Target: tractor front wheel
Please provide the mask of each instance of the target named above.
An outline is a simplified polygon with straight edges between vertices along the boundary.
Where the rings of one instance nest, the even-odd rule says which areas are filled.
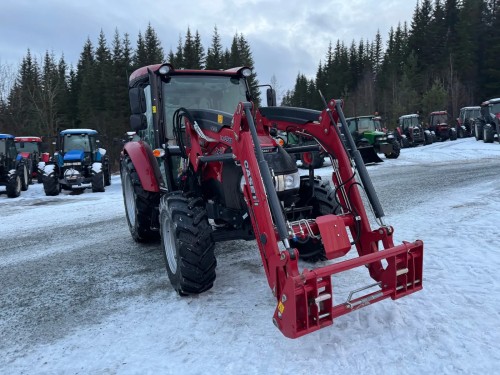
[[[19,175],[21,179],[21,190],[24,191],[28,190],[28,189],[30,182],[29,176],[29,172],[28,168],[26,164],[23,163],[17,167],[18,175]]]
[[[21,192],[21,187],[22,185],[20,176],[17,174],[13,174],[9,179],[6,186],[7,196],[10,198],[15,198],[20,196]]]
[[[161,198],[160,209],[161,242],[167,271],[171,284],[180,295],[186,295],[202,293],[212,287],[216,276],[215,270],[216,266],[216,259],[214,253],[215,244],[211,236],[212,229],[208,221],[208,217],[203,200],[185,193],[175,193]]]
[[[142,186],[139,177],[131,160],[127,155],[122,162],[121,171],[122,186],[126,216],[130,231],[133,239],[137,242],[142,243],[156,241],[159,239],[159,232],[153,228],[153,223],[157,221],[153,219],[159,204],[159,194],[153,192],[145,191]]]
[[[104,182],[105,186],[110,186],[111,184],[111,173],[109,163],[104,163],[103,166],[104,178]]]
[[[479,122],[476,122],[474,126],[475,126],[475,137],[477,141],[482,140],[483,138],[483,123]]]
[[[43,176],[42,180],[44,189],[46,196],[56,196],[60,194],[61,188],[59,183],[57,177],[53,176]]]
[[[91,185],[92,183],[92,191],[95,192],[104,192],[105,190],[105,176],[103,172],[100,172],[93,175],[92,178]]]
[[[494,133],[493,128],[490,124],[486,124],[483,128],[483,139],[484,143],[490,143],[494,142]]]
[[[392,143],[391,141],[392,147],[392,152],[388,154],[384,155],[389,159],[396,159],[399,157],[401,149],[400,145],[395,139]]]

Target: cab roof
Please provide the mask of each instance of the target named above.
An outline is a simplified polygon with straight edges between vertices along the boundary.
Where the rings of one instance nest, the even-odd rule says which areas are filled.
[[[483,102],[482,104],[481,102],[481,106],[483,106],[491,104],[495,104],[500,102],[500,98],[494,98]]]
[[[237,75],[240,70],[247,67],[237,67],[224,70],[215,70],[193,69],[175,69],[170,63],[169,65],[173,68],[169,74],[169,75],[188,74],[192,74],[224,76],[233,76]],[[157,64],[145,66],[137,69],[130,75],[129,82],[130,87],[133,87],[134,82],[142,80],[146,78],[148,74],[148,71],[157,72],[164,63],[160,64]]]
[[[16,142],[42,142],[42,140],[40,137],[30,136],[16,136],[15,139]]]
[[[72,134],[87,134],[92,135],[97,134],[99,133],[95,130],[91,129],[67,129],[60,132],[61,135]]]
[[[407,114],[409,115],[404,115],[400,116],[400,119],[408,118],[419,117],[421,116],[418,114]]]
[[[8,134],[0,134],[0,139],[11,139],[16,138],[12,135]]]

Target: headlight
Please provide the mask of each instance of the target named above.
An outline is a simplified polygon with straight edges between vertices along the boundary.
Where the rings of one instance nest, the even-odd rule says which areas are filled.
[[[294,174],[280,175],[274,176],[274,180],[276,189],[279,192],[287,190],[298,189],[300,186],[300,176],[299,172],[292,173]],[[246,183],[244,175],[242,176],[240,182],[240,189],[243,193],[243,188]]]
[[[391,134],[387,136],[387,139],[390,140],[394,139],[394,135]]]
[[[298,189],[300,186],[300,176],[299,172],[296,172],[292,174],[283,175],[279,175],[274,177],[276,189],[276,191],[282,191],[294,189]]]

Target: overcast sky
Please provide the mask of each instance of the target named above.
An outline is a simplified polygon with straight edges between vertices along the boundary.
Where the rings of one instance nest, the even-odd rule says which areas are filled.
[[[193,33],[198,29],[206,52],[211,43],[214,27],[216,25],[224,46],[229,48],[234,33],[243,33],[250,45],[260,83],[269,83],[274,74],[281,90],[292,88],[299,71],[312,79],[317,69],[319,61],[324,59],[330,42],[335,43],[339,39],[349,46],[354,39],[358,44],[360,39],[372,41],[379,29],[385,45],[390,27],[396,27],[399,22],[410,22],[416,5],[416,0],[289,0],[283,1],[261,0],[240,0],[182,1],[160,0],[144,2],[135,0],[86,0],[82,1],[60,0],[0,0],[0,64],[18,66],[29,48],[35,57],[40,58],[47,50],[53,52],[58,60],[63,53],[67,63],[75,66],[87,37],[95,44],[102,28],[110,46],[116,28],[121,35],[127,32],[135,49],[138,32],[144,32],[149,22],[160,37],[166,56],[170,49],[176,50],[180,34],[183,38],[189,25]]]

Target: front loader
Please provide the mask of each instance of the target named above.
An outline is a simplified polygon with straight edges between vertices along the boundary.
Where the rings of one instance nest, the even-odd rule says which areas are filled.
[[[397,299],[422,289],[423,245],[421,240],[394,245],[393,228],[384,223],[384,213],[359,152],[347,128],[340,101],[330,100],[323,111],[298,108],[272,106],[255,108],[247,77],[253,72],[245,67],[221,71],[199,70],[176,70],[170,63],[139,68],[130,78],[131,126],[141,139],[127,142],[122,152],[121,173],[126,216],[132,237],[139,243],[160,240],[170,283],[180,295],[198,294],[213,287],[216,275],[215,242],[237,239],[256,240],[269,286],[276,300],[273,322],[286,337],[296,338],[332,324],[335,318],[387,298]],[[332,276],[357,267],[366,267],[374,282],[369,285],[353,288],[348,298],[343,302],[334,301]],[[332,163],[332,177],[327,179],[318,178],[310,166],[308,175],[300,176],[294,154],[316,151],[328,155]],[[316,139],[317,144],[282,148],[273,137],[279,130]],[[365,192],[380,226],[372,230],[360,192]],[[299,259],[320,267],[299,269]],[[267,103],[274,103],[274,91],[269,89]],[[356,258],[348,255],[351,249],[358,251]]]

